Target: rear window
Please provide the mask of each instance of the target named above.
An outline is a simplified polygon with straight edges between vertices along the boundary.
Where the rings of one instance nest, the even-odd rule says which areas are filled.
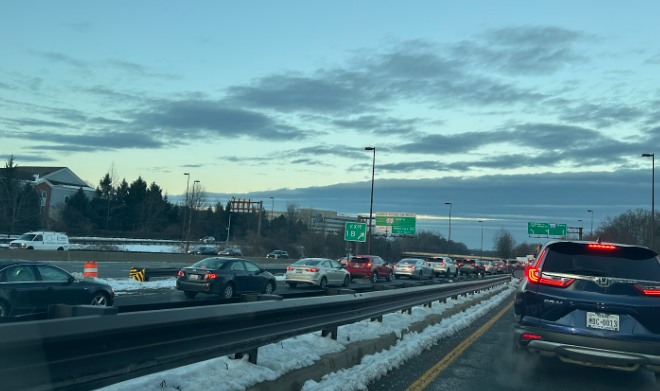
[[[599,249],[589,248],[586,244],[568,243],[558,243],[549,247],[541,270],[545,272],[570,273],[580,275],[643,280],[660,281],[660,263],[655,252],[644,248],[626,247],[616,247],[612,249]]]
[[[299,266],[310,266],[317,265],[322,261],[320,260],[304,259],[296,262],[292,265]]]
[[[226,260],[214,258],[207,258],[196,263],[192,266],[195,267],[213,269],[219,269],[223,267],[226,262],[229,262]]]
[[[368,258],[360,257],[354,257],[349,261],[352,263],[368,263],[372,261]]]
[[[414,265],[420,263],[420,261],[416,259],[404,259],[400,261],[399,260],[398,264],[412,264]]]
[[[475,263],[475,261],[473,260],[465,259],[467,260],[463,260],[460,262],[465,263]]]

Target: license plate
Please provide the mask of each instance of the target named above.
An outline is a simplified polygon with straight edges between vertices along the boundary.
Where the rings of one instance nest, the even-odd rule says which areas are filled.
[[[189,274],[189,279],[192,280],[198,280],[200,276],[199,275],[191,274],[190,276]]]
[[[302,270],[300,269],[295,271],[297,272],[295,273],[302,273]]]
[[[592,328],[605,330],[612,331],[619,331],[619,316],[599,313],[587,312],[587,327]]]

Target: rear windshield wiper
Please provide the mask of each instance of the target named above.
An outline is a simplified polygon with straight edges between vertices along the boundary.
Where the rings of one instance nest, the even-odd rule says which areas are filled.
[[[599,276],[604,277],[609,276],[604,272],[600,270],[590,269],[568,269],[561,272],[563,273],[576,274],[590,276]]]

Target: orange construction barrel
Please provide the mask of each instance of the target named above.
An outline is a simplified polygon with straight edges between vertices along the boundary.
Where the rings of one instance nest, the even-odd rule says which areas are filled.
[[[84,274],[83,272],[84,277],[98,277],[98,266],[96,262],[97,261],[87,261],[84,266]]]

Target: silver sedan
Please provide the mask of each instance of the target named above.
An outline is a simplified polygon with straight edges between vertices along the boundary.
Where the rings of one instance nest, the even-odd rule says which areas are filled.
[[[433,270],[431,267],[427,266],[425,261],[421,259],[409,258],[400,260],[393,268],[396,280],[402,276],[406,276],[410,278],[415,278],[419,279],[428,278],[433,279]]]
[[[344,266],[334,260],[321,258],[306,258],[298,261],[288,267],[285,277],[285,282],[292,288],[298,285],[314,285],[324,289],[329,285],[333,285],[348,286],[350,282],[350,273],[344,269]]]

